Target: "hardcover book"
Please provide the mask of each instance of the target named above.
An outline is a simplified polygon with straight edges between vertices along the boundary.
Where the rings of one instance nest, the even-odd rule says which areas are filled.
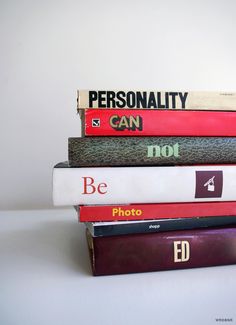
[[[53,200],[55,205],[77,205],[110,204],[150,203],[179,202],[230,201],[236,201],[236,165],[209,165],[187,166],[133,167],[107,167],[87,168],[83,167],[77,168],[68,167],[68,163],[55,165],[53,173]]]
[[[87,137],[83,138],[68,138],[68,154],[69,164],[71,167],[120,166],[146,166],[169,165],[182,165],[205,164],[223,164],[236,163],[236,137]]]
[[[236,112],[210,111],[190,111],[156,110],[139,110],[135,109],[131,110],[117,109],[87,109],[82,111],[81,115],[82,133],[85,136],[163,136],[236,136]]]
[[[155,220],[124,221],[110,222],[85,222],[86,226],[90,232],[94,237],[101,236],[109,236],[129,234],[158,232],[178,230],[184,230],[198,228],[214,227],[219,226],[223,226],[236,225],[236,216],[220,216],[218,217],[212,217],[190,218],[163,219]]]
[[[236,248],[235,244],[236,234],[236,227],[222,227],[216,228],[196,229],[190,230],[140,234],[124,235],[101,237],[93,237],[88,230],[87,235],[88,244],[91,260],[92,270],[94,275],[109,275],[140,272],[144,272],[202,267],[232,264],[236,264]]]
[[[140,90],[78,90],[77,105],[78,110],[85,108],[115,108],[119,109],[122,108],[155,109],[177,109],[206,110],[236,110],[236,92],[215,92],[193,91],[162,91],[156,90],[152,91]]]
[[[82,222],[111,221],[142,220],[153,219],[151,220],[160,219],[186,218],[201,217],[224,216],[232,216],[236,215],[236,202],[231,201],[227,202],[205,202],[171,203],[143,204],[117,205],[87,205],[77,206],[78,218]]]

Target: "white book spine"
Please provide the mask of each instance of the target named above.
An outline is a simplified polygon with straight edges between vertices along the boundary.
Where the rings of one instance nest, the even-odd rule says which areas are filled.
[[[182,109],[197,110],[229,110],[236,111],[236,92],[196,91],[180,91],[175,92],[171,91],[145,90],[78,90],[77,95],[78,100],[77,103],[77,109],[92,108],[148,108]],[[138,97],[141,95],[148,99],[153,96],[151,101],[147,100],[146,105],[142,106],[138,104]],[[131,104],[129,98],[132,97]]]
[[[163,167],[131,167],[65,168],[54,168],[53,177],[53,197],[54,205],[75,205],[110,204],[149,203],[174,202],[227,201],[236,201],[236,165],[213,165],[209,166],[185,166]]]

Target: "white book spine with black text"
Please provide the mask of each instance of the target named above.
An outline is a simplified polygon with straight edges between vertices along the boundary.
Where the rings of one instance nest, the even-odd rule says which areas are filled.
[[[141,203],[180,202],[221,201],[236,201],[236,165],[212,165],[157,167],[108,167],[86,168],[71,168],[66,165],[59,164],[54,167],[53,176],[53,197],[54,205],[78,205],[101,204],[118,204]]]
[[[78,90],[78,94],[77,109],[79,110],[85,108],[121,108],[125,109],[138,108],[143,109],[147,108],[154,109],[179,109],[202,110],[229,110],[236,111],[236,92],[198,91],[180,91],[136,90]]]

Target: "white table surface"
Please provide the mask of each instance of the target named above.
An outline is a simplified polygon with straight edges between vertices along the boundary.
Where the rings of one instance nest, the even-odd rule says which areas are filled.
[[[224,266],[194,269],[96,277],[92,277],[84,230],[84,225],[77,222],[75,211],[71,208],[66,210],[4,211],[0,212],[0,325],[31,325],[45,324],[50,325],[71,324],[121,325],[143,324],[154,325],[161,324],[175,325],[236,323],[236,266]],[[233,320],[228,322],[216,321],[216,318],[228,318]]]

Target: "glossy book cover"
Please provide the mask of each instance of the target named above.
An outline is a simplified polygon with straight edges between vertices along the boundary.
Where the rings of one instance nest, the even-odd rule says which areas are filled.
[[[170,218],[184,218],[222,216],[236,216],[236,201],[227,201],[225,202],[208,202],[168,203],[146,204],[137,204],[115,205],[83,205],[75,207],[78,214],[79,222],[113,221],[146,220],[151,219],[153,220]]]
[[[104,237],[93,237],[87,230],[87,237],[92,269],[94,275],[106,275],[132,273],[191,268],[232,264],[236,263],[236,227],[223,227],[221,228],[214,228],[200,229],[154,233],[125,235]]]
[[[236,112],[208,111],[184,111],[162,110],[147,110],[99,109],[88,109],[82,111],[81,114],[82,134],[85,136],[236,136]]]

